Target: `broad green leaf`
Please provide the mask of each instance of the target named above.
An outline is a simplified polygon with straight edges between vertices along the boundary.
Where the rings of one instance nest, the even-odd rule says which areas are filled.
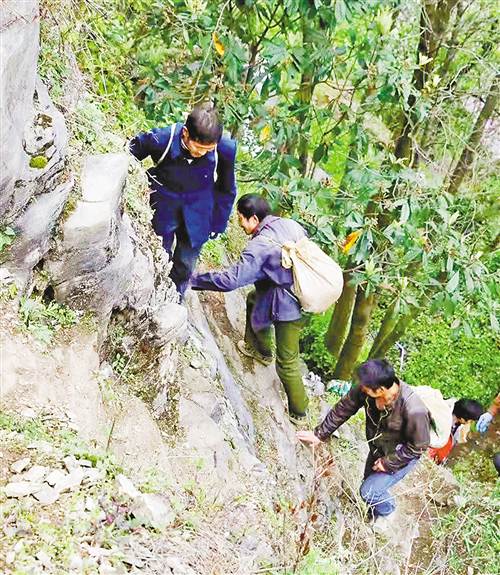
[[[403,224],[407,222],[409,218],[410,214],[410,209],[408,201],[405,201],[402,206],[401,213],[400,222]]]
[[[460,275],[460,271],[456,271],[452,276],[446,285],[446,292],[451,293],[455,292],[459,284]]]
[[[471,292],[475,290],[475,285],[472,277],[469,270],[465,268],[464,272],[466,287],[467,291]]]

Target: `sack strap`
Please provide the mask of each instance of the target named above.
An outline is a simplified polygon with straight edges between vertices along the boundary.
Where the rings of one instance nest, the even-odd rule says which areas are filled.
[[[162,155],[156,164],[157,168],[163,161],[167,155],[171,147],[176,127],[175,123],[171,126],[171,130],[169,140],[165,149]]]
[[[158,167],[163,161],[166,157],[171,147],[176,127],[175,123],[171,126],[171,130],[168,143],[163,152],[162,155],[158,161],[155,166]],[[214,183],[218,181],[218,170],[217,172],[218,165],[218,151],[216,146],[214,150],[214,154],[215,164],[213,175]]]
[[[264,235],[260,236],[261,237],[266,241],[267,241],[271,244],[280,247],[282,251],[283,249],[286,244],[282,244],[279,242],[268,236]],[[284,286],[278,286],[280,287],[291,297],[295,300],[296,304],[297,302],[302,309],[302,305],[299,299],[293,292],[291,289],[283,287]],[[284,268],[289,270],[292,266],[290,264],[289,268]],[[282,266],[285,267],[283,266],[283,262],[282,261]],[[283,254],[282,252],[282,256],[283,258]]]
[[[218,178],[217,167],[218,169],[218,154],[217,145],[214,150],[214,155],[215,163],[214,174],[213,172],[214,183],[216,183]]]

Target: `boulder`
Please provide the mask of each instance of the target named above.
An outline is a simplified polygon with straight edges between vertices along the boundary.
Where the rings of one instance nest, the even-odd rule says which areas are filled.
[[[119,493],[133,499],[141,495],[140,493],[129,478],[122,474],[118,474],[116,478],[116,482]]]
[[[84,471],[80,468],[76,468],[62,478],[54,484],[54,489],[60,493],[74,490],[79,487],[83,480],[84,476]]]
[[[49,485],[53,486],[60,482],[64,480],[64,479],[67,475],[65,472],[59,469],[56,469],[52,471],[46,476],[45,480]]]
[[[4,490],[6,497],[13,498],[18,498],[27,496],[41,490],[42,488],[42,484],[28,481],[18,481],[9,483],[5,486]]]
[[[61,225],[61,237],[46,266],[51,277],[56,300],[65,302],[77,309],[90,309],[103,318],[108,316],[112,309],[130,308],[143,311],[148,305],[154,290],[154,269],[151,253],[142,249],[128,216],[122,213],[121,200],[130,158],[124,153],[110,153],[90,156],[85,159],[82,174],[82,195],[73,212]]]
[[[24,481],[39,482],[43,479],[48,472],[49,468],[45,466],[38,465],[34,465],[27,471],[22,474],[19,478]]]
[[[187,319],[187,311],[185,307],[172,302],[166,302],[158,308],[152,317],[149,326],[150,335],[149,340],[154,344],[161,346],[175,340],[183,340],[186,335],[188,326]]]
[[[12,226],[16,234],[16,238],[8,253],[7,265],[20,284],[24,285],[29,281],[32,269],[43,259],[49,250],[52,233],[74,183],[72,178],[62,183],[49,192],[35,196],[26,209]]]
[[[18,474],[22,472],[30,465],[31,459],[30,457],[27,457],[20,459],[11,464],[10,469],[12,472]]]
[[[42,505],[50,505],[54,503],[59,499],[60,493],[59,491],[53,488],[46,484],[39,491],[33,494],[36,500]]]
[[[175,515],[167,499],[163,496],[159,494],[145,493],[136,497],[131,508],[131,512],[139,523],[145,526],[154,528],[159,530],[163,529],[173,522]]]
[[[29,158],[23,149],[23,134],[25,125],[31,116],[37,69],[39,25],[37,0],[26,0],[22,2],[15,0],[5,0],[0,11],[0,39],[2,56],[0,60],[0,100],[3,104],[0,108],[0,124],[1,128],[0,149],[0,220],[10,208],[15,183],[28,169]]]

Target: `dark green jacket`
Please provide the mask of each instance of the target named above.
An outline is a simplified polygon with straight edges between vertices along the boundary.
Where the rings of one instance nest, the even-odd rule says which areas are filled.
[[[353,386],[349,391],[329,412],[321,424],[316,427],[314,431],[315,435],[324,442],[331,434],[361,408],[365,408],[366,420],[366,434],[371,454],[374,459],[382,458],[385,467],[391,474],[405,466],[412,460],[420,457],[428,448],[430,440],[430,414],[421,400],[409,385],[400,381],[400,391],[393,405],[388,409],[381,411],[376,407],[375,400],[364,393],[358,385]]]

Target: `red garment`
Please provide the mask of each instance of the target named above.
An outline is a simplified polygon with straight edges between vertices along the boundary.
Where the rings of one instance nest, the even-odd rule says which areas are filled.
[[[450,436],[447,443],[443,447],[439,448],[429,448],[428,453],[431,459],[438,464],[444,463],[448,457],[452,449],[454,444],[452,434]]]

